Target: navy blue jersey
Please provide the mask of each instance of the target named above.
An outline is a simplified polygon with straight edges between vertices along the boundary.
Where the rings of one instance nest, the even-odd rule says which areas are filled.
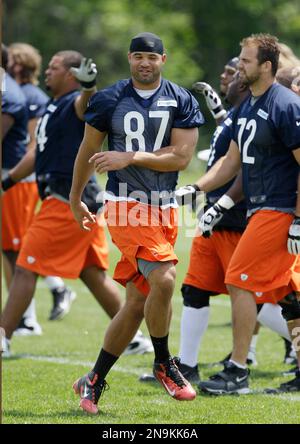
[[[248,210],[263,208],[286,209],[294,209],[296,202],[299,167],[292,151],[300,147],[300,98],[293,92],[281,85],[275,83],[259,98],[254,102],[251,96],[244,101],[239,108],[233,122],[233,138],[238,145],[241,155],[243,174],[243,187],[247,202]]]
[[[80,92],[76,90],[68,93],[57,99],[51,100],[48,104],[45,113],[38,123],[37,130],[37,149],[35,170],[40,196],[43,200],[48,194],[55,195],[68,202],[72,181],[73,169],[76,156],[84,134],[84,122],[77,117],[75,110],[74,103]],[[90,211],[96,212],[99,207],[96,203],[96,197],[100,189],[97,185],[95,177],[92,177],[82,196],[82,200],[88,204]]]
[[[108,133],[108,148],[115,151],[128,152],[136,151],[153,152],[169,145],[172,128],[191,128],[201,126],[204,121],[197,102],[189,92],[173,83],[163,79],[159,88],[148,100],[139,96],[133,87],[131,79],[119,81],[114,85],[95,94],[91,99],[85,115],[86,122],[100,131]],[[121,170],[109,172],[106,190],[117,196],[126,197],[130,194],[136,196],[145,196],[148,200],[151,195],[161,196],[168,195],[173,192],[177,184],[178,172],[160,172],[140,167],[130,166]],[[126,184],[125,188],[120,184]]]
[[[28,83],[20,85],[25,96],[27,104],[28,109],[29,119],[40,117],[44,115],[46,108],[46,104],[49,102],[49,98],[38,86]]]
[[[8,114],[12,116],[14,120],[14,123],[5,136],[3,140],[2,153],[2,168],[9,169],[15,166],[19,162],[26,152],[27,134],[28,114],[26,104],[26,100],[20,87],[10,75],[5,74],[4,82],[4,91],[2,97],[2,114]]]
[[[226,119],[219,125],[217,127],[211,139],[210,152],[206,172],[222,157],[227,153],[232,137],[232,121],[233,109],[228,112]],[[244,200],[228,211],[224,215],[220,222],[215,225],[214,230],[219,230],[224,229],[234,231],[243,231],[246,226],[246,204]],[[231,186],[234,181],[234,179],[225,185],[206,194],[207,204],[208,204],[207,208],[213,205]]]

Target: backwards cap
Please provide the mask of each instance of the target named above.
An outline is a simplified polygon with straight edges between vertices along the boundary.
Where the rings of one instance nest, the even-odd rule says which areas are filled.
[[[139,34],[132,39],[129,50],[131,53],[134,52],[149,52],[156,53],[162,55],[163,55],[164,51],[162,40],[156,35],[152,33],[145,32]]]

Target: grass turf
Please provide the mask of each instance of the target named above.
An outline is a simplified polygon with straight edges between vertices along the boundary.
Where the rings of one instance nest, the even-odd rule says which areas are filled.
[[[79,400],[72,392],[72,382],[88,370],[98,355],[104,332],[110,321],[79,280],[66,282],[77,292],[77,297],[68,316],[63,321],[49,322],[47,318],[51,307],[51,295],[40,278],[36,294],[38,317],[44,332],[43,337],[16,337],[12,342],[14,357],[2,362],[3,379],[2,390],[3,423],[39,423],[56,424],[61,423],[84,424],[179,424],[299,423],[300,403],[300,394],[266,395],[258,392],[267,387],[275,387],[288,379],[280,374],[287,367],[282,363],[284,351],[283,340],[263,327],[260,332],[257,347],[258,367],[251,371],[251,387],[256,393],[244,396],[213,397],[200,395],[192,402],[178,402],[170,398],[158,384],[139,383],[138,376],[143,373],[151,371],[153,355],[121,357],[107,378],[110,388],[100,399],[100,416],[92,417],[85,414],[78,408]],[[230,305],[228,296],[220,296],[212,300],[209,328],[202,343],[199,359],[202,380],[215,372],[221,367],[211,368],[204,364],[222,359],[231,350]],[[180,293],[180,286],[187,268],[192,237],[186,237],[187,229],[181,226],[176,249],[180,261],[177,267],[177,282],[173,300],[173,316],[170,337],[170,349],[173,354],[177,354],[178,350],[182,301]],[[192,170],[181,178],[181,183],[193,183],[199,172]],[[115,247],[111,245],[111,273],[119,255]],[[192,216],[186,212],[187,222],[192,224]],[[146,333],[146,328],[144,322],[141,329]]]

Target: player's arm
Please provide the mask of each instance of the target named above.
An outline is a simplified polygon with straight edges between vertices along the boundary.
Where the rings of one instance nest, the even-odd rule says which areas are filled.
[[[2,190],[5,191],[7,190],[23,179],[35,171],[35,164],[36,150],[32,149],[27,152],[19,162],[9,171],[7,176],[2,179]]]
[[[173,128],[171,136],[170,146],[165,147],[153,152],[119,152],[113,151],[98,153],[93,156],[90,160],[94,165],[95,169],[98,173],[103,173],[109,171],[121,169],[131,165],[147,168],[160,172],[167,172],[184,170],[190,162],[198,140],[198,128],[192,128],[184,129],[180,128]]]
[[[299,172],[298,179],[297,194],[297,198],[295,212],[295,217],[289,229],[287,247],[290,254],[296,255],[300,255],[300,174]],[[293,150],[293,154],[300,167],[300,148]]]
[[[235,141],[231,140],[229,148],[225,156],[221,157],[212,167],[209,171],[200,178],[196,183],[200,190],[205,192],[209,192],[221,187],[227,183],[237,175],[241,167],[240,153],[239,152],[238,146]]]
[[[83,58],[81,64],[79,68],[72,67],[70,70],[71,72],[79,82],[81,84],[82,88],[81,94],[77,97],[74,104],[75,110],[77,116],[80,120],[84,120],[84,113],[86,110],[88,102],[91,96],[97,91],[96,84],[97,68],[95,63],[90,59]]]
[[[70,193],[70,205],[75,218],[81,227],[83,229],[89,231],[90,229],[87,225],[88,222],[95,222],[95,216],[90,213],[86,205],[81,200],[81,196],[85,186],[93,172],[94,168],[93,164],[88,161],[101,147],[106,136],[106,132],[101,132],[86,123],[85,128],[84,136],[77,155],[74,166],[72,185]]]
[[[15,120],[13,116],[9,114],[3,113],[1,117],[2,129],[2,140],[14,124]]]
[[[34,150],[36,146],[36,138],[35,134],[37,123],[39,119],[39,117],[35,117],[31,119],[30,119],[28,123],[28,128],[29,142],[27,146],[27,151],[32,150]]]

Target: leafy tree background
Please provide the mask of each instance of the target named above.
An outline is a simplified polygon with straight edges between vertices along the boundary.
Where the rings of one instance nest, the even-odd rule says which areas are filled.
[[[196,81],[204,80],[210,83],[217,89],[219,84],[218,78],[226,61],[239,53],[239,43],[242,38],[255,32],[269,32],[291,47],[300,58],[300,0],[134,0],[60,0],[54,3],[43,0],[3,0],[3,41],[7,44],[18,41],[28,42],[39,49],[43,57],[44,69],[53,54],[60,49],[76,49],[95,60],[100,72],[98,87],[105,86],[119,79],[128,77],[127,51],[131,37],[144,30],[156,33],[163,39],[168,55],[168,61],[165,67],[164,76],[188,88]],[[204,131],[211,132],[209,125]]]

